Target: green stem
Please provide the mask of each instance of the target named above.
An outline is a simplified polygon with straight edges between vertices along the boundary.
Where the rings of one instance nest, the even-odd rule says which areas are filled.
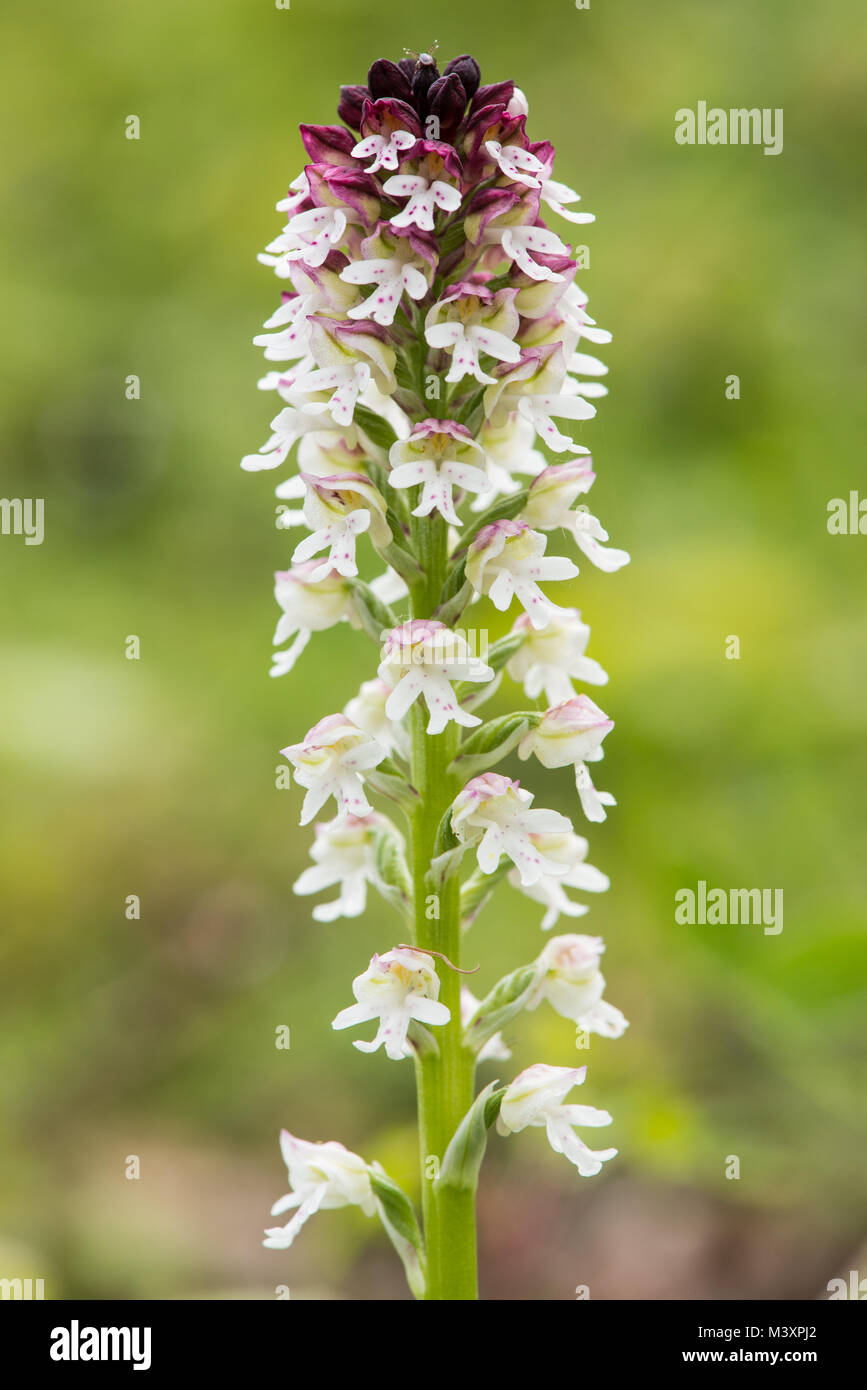
[[[419,1124],[423,1211],[428,1273],[426,1298],[430,1300],[472,1300],[477,1298],[475,1209],[474,1194],[448,1189],[436,1190],[433,1183],[450,1140],[473,1100],[475,1059],[463,1046],[460,1013],[460,975],[443,961],[436,960],[441,983],[440,997],[450,1010],[451,1023],[435,1030],[438,1054],[422,1056],[417,1063]],[[458,748],[458,728],[452,723],[436,737],[425,734],[426,715],[417,701],[411,712],[412,754],[411,777],[422,799],[412,823],[412,867],[414,891],[416,945],[445,955],[454,967],[460,967],[461,939],[458,880],[454,876],[435,899],[425,878],[430,866],[438,824],[460,787],[447,769]],[[448,569],[446,522],[440,517],[413,519],[413,548],[425,572],[425,582],[413,594],[413,617],[429,617],[437,604]]]

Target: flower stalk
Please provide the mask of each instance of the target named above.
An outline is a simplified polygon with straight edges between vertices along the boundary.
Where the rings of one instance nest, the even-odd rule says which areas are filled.
[[[577,610],[558,605],[545,586],[575,579],[580,567],[555,547],[564,535],[582,558],[610,573],[629,561],[581,501],[595,480],[589,453],[563,430],[594,416],[606,365],[578,347],[610,340],[589,316],[569,247],[542,219],[543,209],[574,225],[594,220],[572,207],[579,195],[553,179],[554,146],[527,136],[527,100],[511,81],[482,85],[477,61],[465,54],[439,70],[432,54],[374,62],[365,85],[342,88],[336,125],[300,127],[308,162],[279,205],[287,224],[260,258],[285,286],[280,304],[255,339],[270,366],[258,385],[282,401],[265,446],[241,462],[250,473],[298,464],[278,486],[280,529],[303,531],[274,583],[279,617],[271,675],[287,675],[317,633],[348,621],[380,646],[375,677],[283,751],[304,794],[300,824],[314,824],[313,863],[294,884],[299,896],[338,892],[312,909],[319,923],[360,916],[373,889],[401,918],[393,939],[351,982],[355,1001],[338,1011],[333,1028],[375,1033],[351,1038],[357,1049],[416,1066],[422,1222],[409,1198],[380,1167],[336,1143],[281,1137],[291,1190],[272,1210],[295,1215],[266,1232],[266,1246],[286,1250],[313,1212],[352,1204],[379,1220],[402,1261],[413,1296],[438,1301],[477,1298],[476,1193],[489,1136],[543,1127],[552,1146],[586,1176],[596,1175],[617,1150],[588,1148],[576,1128],[610,1124],[608,1112],[564,1100],[587,1070],[534,1064],[506,1083],[476,1084],[478,1066],[512,1058],[499,1030],[545,1003],[576,1027],[609,1038],[622,1036],[627,1020],[603,998],[602,939],[571,934],[551,938],[539,955],[474,997],[465,981],[464,936],[501,884],[544,906],[543,929],[589,910],[564,890],[603,891],[608,885],[567,815],[535,805],[534,794],[500,769],[505,759],[573,771],[575,803],[590,821],[602,820],[615,799],[593,785],[588,765],[599,760],[613,721],[572,682],[603,685],[608,675],[585,652],[590,632]],[[510,634],[478,652],[472,606],[485,599],[499,612],[519,608]],[[523,686],[517,709],[487,717],[484,705],[505,683]]]
[[[441,997],[450,1011],[450,1022],[437,1032],[438,1052],[420,1056],[416,1062],[423,1220],[427,1252],[427,1299],[476,1299],[477,1295],[475,1193],[436,1188],[441,1161],[460,1121],[473,1101],[475,1060],[463,1044],[460,1003],[461,933],[459,880],[452,874],[436,892],[428,872],[435,856],[437,832],[459,787],[448,767],[458,748],[458,725],[452,724],[439,736],[427,735],[418,705],[412,711],[412,781],[420,792],[420,803],[413,815],[412,836],[415,945],[445,955],[454,968],[441,970]],[[446,579],[446,547],[435,542],[426,555],[427,593],[418,601],[431,611],[414,613],[420,617],[429,617]]]

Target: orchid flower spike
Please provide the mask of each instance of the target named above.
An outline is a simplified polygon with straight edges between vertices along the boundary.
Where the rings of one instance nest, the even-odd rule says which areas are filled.
[[[266,361],[257,387],[277,397],[265,443],[240,461],[245,473],[279,470],[273,526],[285,549],[273,582],[278,609],[271,674],[278,677],[315,658],[306,692],[335,687],[323,716],[281,751],[304,794],[300,823],[314,826],[309,862],[293,883],[319,923],[355,920],[383,904],[401,920],[399,943],[379,955],[351,982],[354,1001],[332,1020],[336,1031],[368,1025],[374,1036],[353,1040],[357,1050],[416,1060],[423,1162],[421,1223],[411,1198],[378,1166],[337,1144],[280,1138],[291,1190],[272,1210],[289,1221],[266,1231],[266,1246],[284,1251],[315,1210],[351,1206],[380,1217],[416,1297],[439,1300],[476,1297],[471,1214],[489,1129],[507,1134],[538,1125],[583,1176],[598,1173],[615,1149],[590,1150],[575,1130],[610,1123],[608,1112],[565,1102],[586,1071],[537,1064],[510,1082],[473,1088],[477,1062],[506,1061],[529,1011],[548,1004],[559,1019],[610,1040],[622,1036],[628,1021],[605,997],[600,936],[551,935],[535,959],[508,972],[477,1001],[467,982],[486,962],[462,954],[465,931],[507,885],[538,906],[544,933],[589,913],[589,897],[610,887],[568,816],[543,804],[546,769],[571,768],[584,816],[600,822],[615,799],[590,779],[614,722],[581,688],[607,685],[608,673],[587,652],[591,631],[575,604],[589,564],[608,574],[629,562],[586,504],[596,467],[584,438],[607,394],[606,331],[592,316],[565,231],[594,221],[556,161],[553,143],[530,134],[528,96],[510,79],[483,82],[479,63],[467,52],[441,63],[435,42],[426,50],[373,61],[364,80],[341,87],[334,124],[300,126],[303,157],[276,204],[281,221],[260,257],[276,290],[253,342]],[[541,785],[524,785],[501,771],[514,756]],[[487,602],[508,620],[487,643]],[[403,831],[386,812],[396,806],[406,819]]]

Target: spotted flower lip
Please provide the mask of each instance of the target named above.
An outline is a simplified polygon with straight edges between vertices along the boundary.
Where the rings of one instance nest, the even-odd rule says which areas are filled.
[[[389,479],[391,486],[399,490],[421,486],[421,498],[412,513],[418,517],[437,512],[454,526],[461,526],[461,520],[455,509],[454,488],[480,495],[488,490],[489,482],[485,468],[485,453],[467,428],[456,421],[429,418],[414,425],[409,438],[394,443],[389,453],[391,468]]]
[[[385,758],[385,752],[375,740],[358,728],[342,714],[332,714],[321,719],[310,729],[301,742],[279,750],[293,765],[295,781],[306,790],[300,824],[308,824],[330,798],[334,797],[338,807],[338,821],[343,821],[350,815],[361,817],[369,815],[372,810],[364,792],[363,773],[377,766]]]
[[[306,358],[308,370],[316,366],[312,353],[310,319],[316,316],[343,315],[353,307],[359,296],[358,289],[344,282],[340,275],[327,265],[327,260],[320,266],[310,266],[298,261],[292,264],[290,275],[292,292],[284,292],[280,305],[265,323],[265,328],[278,331],[255,335],[253,344],[263,347],[266,360],[280,362]]]
[[[481,723],[480,718],[461,709],[451,684],[453,680],[483,682],[492,680],[495,674],[492,668],[473,653],[464,634],[432,619],[412,619],[386,634],[378,676],[392,688],[384,709],[389,718],[396,721],[402,718],[419,697],[423,697],[429,712],[428,735],[440,734],[450,720],[464,727],[473,727]]]
[[[494,384],[496,379],[481,370],[479,354],[486,354],[500,361],[517,362],[520,358],[520,348],[514,340],[521,320],[514,306],[515,290],[504,289],[494,293],[479,285],[463,284],[456,287],[429,310],[425,322],[425,337],[430,346],[444,350],[451,355],[450,369],[445,379],[448,383],[460,382],[469,373],[481,384]]]
[[[555,452],[590,452],[556,429],[552,417],[580,420],[591,419],[596,413],[596,408],[581,396],[567,390],[566,363],[562,344],[550,344],[524,351],[519,362],[515,365],[505,364],[495,370],[496,383],[486,390],[485,406],[492,420],[497,424],[509,410],[516,409],[530,421],[542,440]]]
[[[586,763],[603,758],[601,743],[614,724],[588,696],[579,695],[547,711],[537,725],[525,735],[519,746],[519,757],[525,760],[534,754],[543,765],[550,768],[574,765],[576,786],[584,813],[591,822],[606,819],[605,806],[617,804],[610,793],[596,791]]]
[[[336,425],[347,426],[352,424],[357,401],[372,381],[390,393],[394,388],[395,353],[381,335],[381,326],[366,319],[360,323],[336,320],[317,315],[309,318],[312,348],[319,366],[298,376],[293,382],[290,391],[294,403],[301,404],[308,414],[329,413]]]
[[[257,454],[244,456],[240,466],[246,471],[254,472],[279,467],[285,462],[293,446],[307,431],[321,428],[321,419],[315,414],[296,406],[286,406],[271,422],[271,437]]]
[[[496,608],[504,612],[516,596],[525,609],[534,628],[542,629],[549,623],[552,609],[556,607],[539,588],[539,581],[571,579],[579,573],[577,567],[567,558],[545,556],[546,538],[522,521],[502,520],[482,528],[471,543],[466,564],[467,577],[477,593],[488,595]]]
[[[464,844],[477,846],[477,862],[482,873],[494,873],[504,855],[516,866],[522,885],[533,885],[546,874],[556,876],[566,872],[566,866],[546,858],[534,838],[546,832],[560,832],[572,830],[567,818],[552,810],[531,808],[533,795],[517,782],[499,774],[486,773],[471,780],[455,800],[452,807],[451,822],[454,833]]]
[[[505,143],[495,140],[486,141],[485,148],[504,176],[510,180],[540,191],[540,197],[551,209],[566,220],[576,224],[585,224],[595,221],[595,215],[586,212],[570,211],[564,204],[580,201],[580,196],[567,186],[552,180],[550,176],[554,155],[553,147],[547,142],[542,142],[534,149],[526,148],[526,136],[523,143],[510,141]]]
[[[488,222],[482,236],[482,245],[499,245],[503,253],[526,275],[534,280],[560,281],[563,277],[551,268],[541,257],[556,255],[568,257],[569,249],[556,233],[545,227],[538,217],[538,195],[529,190],[514,207]],[[529,203],[537,212],[530,220],[520,207]]]
[[[403,154],[400,172],[387,179],[382,190],[392,198],[407,200],[401,212],[390,218],[391,225],[396,228],[415,226],[424,231],[433,232],[437,209],[447,213],[456,211],[462,202],[460,188],[452,180],[459,177],[459,167],[452,147],[420,139]],[[404,172],[405,164],[412,164],[416,172]]]
[[[260,262],[271,266],[281,278],[289,278],[293,261],[300,261],[312,267],[322,266],[335,245],[339,244],[347,228],[347,216],[340,207],[319,206],[301,209],[295,212],[283,232],[273,240],[259,257]]]
[[[384,98],[374,102],[366,101],[361,113],[361,130],[363,138],[352,147],[351,154],[356,159],[373,159],[366,167],[367,173],[375,173],[382,169],[394,171],[398,168],[402,151],[410,150],[421,135],[421,127],[415,112],[409,105],[396,99]]]
[[[397,947],[381,955],[374,955],[367,970],[355,978],[352,987],[357,1003],[341,1011],[333,1020],[332,1027],[341,1030],[378,1018],[379,1024],[375,1038],[371,1042],[355,1041],[354,1045],[359,1051],[372,1052],[384,1045],[387,1056],[394,1061],[413,1054],[407,1033],[411,1022],[416,1021],[428,1027],[446,1025],[451,1017],[450,1010],[438,1001],[439,981],[431,956],[423,951],[407,947]]]
[[[372,319],[381,326],[391,326],[404,294],[417,301],[426,295],[436,269],[436,244],[429,236],[413,227],[404,229],[381,222],[376,233],[361,243],[361,259],[351,262],[341,272],[341,280],[353,285],[375,285],[374,291],[363,302],[347,309],[348,317],[352,319]]]
[[[507,1088],[502,1101],[497,1122],[498,1133],[505,1135],[517,1132],[531,1126],[543,1126],[554,1152],[563,1154],[578,1170],[582,1176],[593,1176],[600,1172],[603,1163],[617,1155],[615,1148],[591,1151],[575,1132],[575,1126],[606,1126],[613,1120],[609,1112],[585,1105],[564,1105],[563,1101],[568,1092],[585,1081],[587,1067],[575,1069],[536,1064],[522,1071]]]
[[[385,544],[391,535],[385,519],[386,504],[380,493],[365,475],[345,472],[330,476],[300,475],[305,488],[304,518],[311,531],[294,549],[293,562],[302,563],[326,548],[329,552],[311,578],[326,577],[332,569],[345,578],[357,576],[356,545],[357,537],[369,531],[374,544]]]
[[[526,146],[526,139],[523,129],[523,118],[519,118],[516,127],[525,142],[503,143],[498,140],[485,140],[485,150],[498,166],[501,172],[511,181],[521,183],[530,188],[540,188],[540,175],[543,171],[543,166],[536,156]]]
[[[290,219],[283,230],[258,257],[261,262],[272,267],[277,275],[284,279],[291,276],[293,263],[301,262],[313,268],[323,265],[335,247],[339,245],[350,226],[369,227],[377,221],[381,202],[380,188],[371,176],[355,168],[316,164],[307,166],[304,172],[309,195],[299,204],[292,207]]]

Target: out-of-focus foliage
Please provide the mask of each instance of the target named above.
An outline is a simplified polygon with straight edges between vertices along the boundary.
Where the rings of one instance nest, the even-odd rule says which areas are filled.
[[[10,7],[3,18],[3,495],[46,498],[45,544],[0,537],[3,639],[0,727],[3,785],[0,1274],[45,1276],[48,1296],[267,1297],[287,1281],[296,1296],[403,1296],[398,1269],[382,1239],[359,1213],[325,1214],[286,1257],[257,1248],[270,1203],[286,1189],[276,1131],[342,1140],[416,1186],[412,1068],[361,1055],[328,1026],[373,950],[393,945],[398,920],[376,903],[363,921],[316,925],[289,887],[305,863],[310,834],[297,828],[299,794],[275,788],[276,750],[347,699],[373,670],[374,648],[344,627],[314,639],[293,677],[268,680],[272,571],[288,561],[287,538],[274,528],[273,475],[242,476],[237,459],[264,441],[275,398],[256,393],[261,357],[249,342],[276,302],[275,282],[254,256],[281,226],[273,205],[302,165],[298,121],[331,122],[339,83],[363,80],[369,61],[439,39],[441,55],[474,52],[488,81],[512,76],[529,96],[531,135],[557,143],[557,177],[577,187],[599,221],[584,232],[592,263],[579,277],[598,321],[612,330],[610,395],[585,433],[598,469],[593,507],[634,563],[610,578],[584,565],[569,595],[594,627],[590,651],[612,674],[599,702],[617,720],[600,780],[620,805],[591,835],[591,858],[614,882],[578,927],[606,936],[608,995],[633,1021],[625,1039],[576,1054],[569,1024],[543,1009],[509,1029],[514,1063],[590,1061],[584,1100],[611,1109],[620,1156],[603,1178],[582,1181],[532,1133],[490,1144],[482,1217],[488,1296],[568,1298],[593,1269],[594,1296],[818,1293],[865,1228],[865,674],[865,538],[827,534],[827,500],[867,486],[864,464],[864,12],[855,0],[640,4],[640,0],[444,6],[216,0]],[[676,145],[673,113],[697,103],[785,108],[785,152]],[[477,993],[540,948],[539,909],[504,887],[469,938]],[[702,879],[715,886],[783,888],[785,930],[675,925],[673,893]],[[577,813],[570,776],[531,768],[538,803]],[[140,116],[141,140],[123,137],[127,115]],[[740,376],[741,400],[725,399],[725,377]],[[141,400],[123,397],[130,373],[141,378]],[[291,1027],[291,1050],[274,1047],[278,1025]],[[123,656],[129,634],[141,638],[140,661]],[[124,916],[129,894],[141,897],[141,920]],[[740,1157],[740,1180],[725,1179],[727,1156]],[[141,1158],[140,1180],[124,1177],[129,1155]],[[728,636],[740,637],[740,659],[725,659]]]

